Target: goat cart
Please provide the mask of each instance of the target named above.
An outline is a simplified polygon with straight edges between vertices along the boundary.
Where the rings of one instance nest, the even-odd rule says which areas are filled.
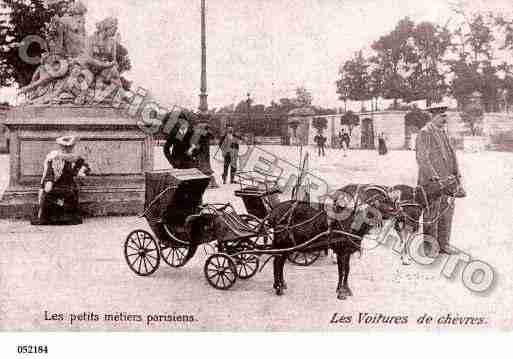
[[[235,175],[240,186],[240,190],[234,192],[235,196],[241,198],[246,208],[247,214],[241,214],[240,217],[250,226],[255,228],[261,225],[262,221],[266,222],[266,217],[280,202],[279,196],[282,192],[279,188],[278,181],[278,177],[256,171],[249,171],[247,172],[239,172]],[[300,266],[310,266],[320,258],[321,251],[297,251],[289,253],[288,260],[294,264]]]
[[[154,273],[159,267],[161,260],[175,269],[184,266],[194,255],[200,245],[209,244],[216,249],[215,253],[209,256],[205,262],[204,269],[207,280],[212,286],[221,289],[227,289],[232,286],[236,278],[247,279],[253,276],[259,268],[259,257],[253,254],[236,254],[249,250],[262,249],[269,243],[267,230],[262,221],[258,224],[249,225],[238,215],[230,204],[202,204],[203,195],[211,179],[196,169],[146,172],[145,182],[145,210],[140,216],[145,217],[153,233],[139,229],[133,231],[127,236],[124,246],[124,255],[129,268],[139,276],[148,276]],[[224,272],[218,268],[224,268],[229,263],[232,270]]]

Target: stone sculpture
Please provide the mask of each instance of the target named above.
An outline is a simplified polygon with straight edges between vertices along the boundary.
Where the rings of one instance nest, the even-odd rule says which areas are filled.
[[[78,0],[70,5],[63,16],[54,16],[46,28],[46,39],[48,51],[42,55],[41,64],[34,74],[30,84],[20,89],[19,93],[26,96],[25,105],[41,105],[45,104],[60,105],[68,104],[79,105],[100,105],[107,106],[111,105],[117,91],[123,91],[117,60],[117,50],[120,40],[118,29],[118,22],[116,18],[109,17],[96,24],[96,31],[91,37],[87,38],[85,28],[85,16],[88,9]]]

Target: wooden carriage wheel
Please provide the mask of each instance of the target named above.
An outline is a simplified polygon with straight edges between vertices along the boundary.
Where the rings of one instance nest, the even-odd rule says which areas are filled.
[[[322,251],[313,251],[311,252],[293,252],[288,255],[288,260],[294,264],[300,266],[309,266],[316,262],[320,256],[321,252]]]
[[[170,266],[174,268],[178,268],[184,266],[194,255],[197,249],[197,244],[191,244],[189,239],[185,237],[173,232],[164,224],[161,223],[153,227],[154,232],[159,239],[160,245],[160,253],[163,261]],[[182,242],[175,240],[175,238],[180,238]]]
[[[259,259],[256,255],[252,254],[241,254],[239,255],[235,255],[234,258],[237,270],[237,276],[241,279],[248,279],[252,277],[257,273],[259,266]]]
[[[189,246],[169,244],[161,244],[160,251],[162,259],[165,263],[174,268],[179,268],[185,265],[195,253],[197,246]]]
[[[149,232],[142,230],[134,230],[127,236],[124,247],[124,252],[125,258],[130,269],[140,276],[148,276],[154,273],[158,269],[160,262],[159,248],[157,242]]]
[[[206,261],[204,268],[204,273],[207,280],[210,285],[217,289],[226,290],[232,287],[236,281],[237,277],[237,269],[234,260],[228,255],[220,253],[217,253],[210,256]]]
[[[237,275],[239,278],[244,280],[253,277],[257,273],[259,266],[259,259],[257,255],[244,253],[240,254],[232,255],[233,260],[234,259],[237,271]],[[253,243],[249,239],[245,239],[237,245],[237,251],[242,251],[255,249],[255,244]]]

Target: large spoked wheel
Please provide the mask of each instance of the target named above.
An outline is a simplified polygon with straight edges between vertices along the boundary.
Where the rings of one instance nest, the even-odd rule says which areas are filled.
[[[190,257],[189,253],[191,249],[190,247],[180,246],[176,246],[171,244],[161,245],[161,249],[160,251],[163,261],[167,264],[172,267],[177,268],[184,266],[188,261]]]
[[[168,229],[166,224],[160,224],[154,229],[156,229],[155,233],[160,240],[160,253],[162,258],[165,263],[174,268],[178,268],[184,266],[194,255],[198,245],[191,243],[188,237],[180,233],[172,233],[170,229]],[[184,242],[179,242],[174,239],[174,236],[181,239]]]
[[[159,248],[156,240],[152,236],[151,234],[143,230],[135,230],[128,235],[125,243],[124,250],[125,258],[130,269],[140,276],[148,276],[154,273],[158,269],[160,262]]]
[[[210,285],[217,289],[223,290],[227,290],[232,287],[236,280],[237,276],[237,269],[234,260],[230,256],[221,253],[217,253],[210,256],[206,261],[204,268],[204,272],[207,280]]]
[[[309,266],[316,262],[320,256],[321,252],[319,251],[314,251],[312,252],[293,252],[288,255],[288,260],[294,264],[300,266]]]
[[[234,256],[237,270],[237,274],[240,279],[248,279],[252,277],[256,274],[259,267],[259,259],[256,255],[252,254],[242,254]]]
[[[244,280],[253,277],[256,273],[259,267],[259,257],[253,254],[242,253],[242,254],[233,255],[237,271],[237,274],[239,278]],[[248,240],[241,243],[239,248],[241,252],[247,250],[252,250],[256,246]]]

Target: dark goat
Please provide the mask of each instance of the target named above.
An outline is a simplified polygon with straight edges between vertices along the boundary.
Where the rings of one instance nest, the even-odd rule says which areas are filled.
[[[401,257],[402,263],[406,265],[410,263],[407,243],[414,233],[418,233],[420,228],[421,221],[421,217],[429,207],[430,203],[438,199],[443,195],[452,197],[458,191],[458,180],[453,177],[449,177],[441,181],[434,181],[426,185],[414,187],[406,185],[395,185],[389,190],[397,200],[397,205],[399,209],[398,213],[394,216],[396,220],[395,227],[401,241]]]
[[[381,187],[366,185],[347,185],[330,196],[335,205],[330,206],[314,203],[295,201],[289,201],[281,203],[274,208],[268,217],[270,225],[274,230],[273,249],[286,249],[298,246],[307,242],[312,242],[302,251],[313,251],[322,249],[331,248],[337,256],[338,276],[337,295],[338,299],[344,299],[348,296],[352,296],[352,292],[348,285],[348,280],[350,269],[350,260],[351,254],[361,249],[361,243],[363,236],[367,234],[374,225],[379,225],[382,218],[381,213],[393,212],[395,208],[386,191]],[[274,272],[274,287],[278,295],[282,295],[287,286],[284,279],[284,266],[286,259],[286,253],[275,257],[273,266]],[[371,207],[378,211],[370,211]]]

